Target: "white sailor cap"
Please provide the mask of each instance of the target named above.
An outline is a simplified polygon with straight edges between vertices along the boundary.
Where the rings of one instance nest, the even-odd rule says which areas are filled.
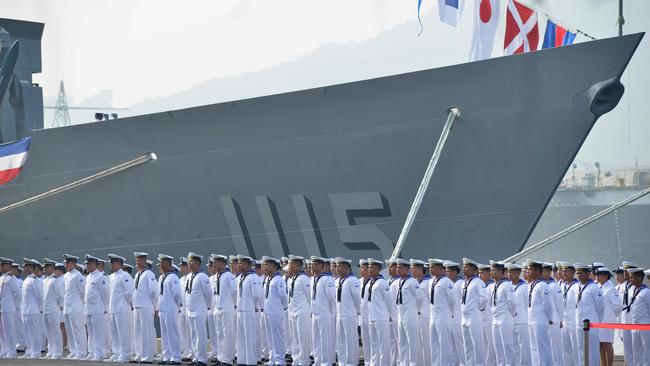
[[[87,254],[85,255],[86,261],[91,261],[98,262],[99,260],[100,259],[96,257],[89,254]]]
[[[179,265],[178,267],[177,265],[172,263],[172,268],[176,271],[180,271]]]
[[[614,270],[614,273],[621,274],[622,274],[626,271],[625,270],[622,266],[618,266],[617,269]]]
[[[635,268],[640,267],[634,263],[630,261],[624,261],[623,260],[622,265],[626,270],[630,268]]]
[[[549,262],[543,262],[542,265],[543,268],[548,268],[553,269],[555,265],[553,264],[555,263]]]
[[[255,259],[253,260],[255,267],[260,267],[262,263],[260,260]]]
[[[633,274],[646,271],[645,270],[645,269],[640,267],[636,267],[634,268],[630,268],[626,270],[632,275]]]
[[[238,254],[237,257],[238,261],[247,261],[251,263],[254,263],[254,261],[252,257],[246,255]]]
[[[429,265],[444,265],[445,261],[445,260],[442,259],[430,258],[428,260]]]
[[[516,270],[520,271],[522,270],[522,266],[518,264],[514,263],[506,263],[505,266],[506,269],[509,270]]]
[[[73,261],[77,262],[79,258],[80,257],[68,254],[64,254],[63,256],[65,260],[65,262],[72,261]]]
[[[462,261],[463,265],[470,265],[478,268],[479,264],[479,263],[471,259],[467,258],[463,258]]]
[[[335,257],[334,259],[333,257],[333,262],[339,264],[346,263],[350,265],[351,265],[352,262],[353,261],[342,257]]]
[[[410,266],[410,261],[402,258],[397,258],[393,260],[393,263],[397,265],[404,266]]]
[[[105,264],[106,262],[106,260],[102,258],[98,258],[97,262],[102,264]]]
[[[368,258],[367,261],[368,265],[378,265],[380,266],[384,264],[385,263],[381,261],[376,259],[370,258]]]
[[[185,257],[180,257],[180,265],[187,265],[188,263],[188,259]]]
[[[81,263],[77,263],[76,267],[78,267],[82,271],[86,270],[86,265],[85,265]]]
[[[311,259],[305,259],[305,264],[308,266],[310,266],[312,263]]]
[[[599,267],[595,269],[596,274],[610,274],[611,276],[611,271],[606,267],[602,266],[604,267]]]
[[[593,262],[592,264],[592,268],[597,269],[595,268],[605,267],[605,264],[601,262]]]
[[[203,262],[203,258],[205,258],[201,255],[197,254],[193,252],[189,252],[187,256],[188,260],[197,260],[201,262]]]
[[[268,256],[263,256],[261,259],[261,261],[265,263],[269,262],[278,263],[276,264],[281,264],[281,261],[275,258]]]
[[[644,274],[645,274],[649,276],[650,276],[650,269],[646,270],[645,269]]]
[[[29,265],[42,267],[42,264],[38,261],[36,259],[24,258],[23,257],[23,261],[25,265]]]
[[[428,265],[427,264],[427,263],[421,260],[415,259],[410,259],[410,265],[413,266],[419,265],[424,266]]]
[[[580,263],[576,263],[575,262],[574,267],[576,270],[576,272],[581,272],[585,271],[587,272],[591,271],[591,266],[586,264]]]
[[[232,262],[237,262],[238,260],[236,255],[229,255],[229,261]]]
[[[362,259],[364,258],[360,259],[359,260],[359,267],[363,266],[367,266],[368,264],[368,263],[367,259]]]
[[[42,261],[44,264],[45,265],[52,265],[56,264],[56,261],[48,258],[43,258]]]
[[[123,265],[122,266],[129,269],[133,269],[134,267],[131,265],[127,263],[123,263]]]
[[[532,266],[533,267],[541,268],[543,267],[543,263],[541,262],[529,259],[527,259],[523,264],[524,267]]]
[[[390,266],[395,265],[397,265],[397,263],[396,259],[389,258],[384,261],[384,263]]]
[[[335,262],[334,258],[328,258],[330,264],[335,264]]]
[[[158,254],[157,260],[158,259],[159,263],[160,262],[164,260],[169,260],[171,262],[175,258],[169,255],[163,254]]]
[[[19,264],[20,263],[14,262],[11,263],[12,267],[21,269],[22,271],[22,269]]]
[[[227,263],[229,259],[229,257],[225,255],[217,254],[212,254],[211,256],[213,261],[220,260]]]
[[[141,252],[133,252],[134,257],[137,258],[142,257],[146,257],[150,254],[147,253]]]
[[[289,260],[289,258],[285,256],[283,256],[279,259],[283,262],[288,262]]]
[[[153,261],[151,260],[146,260],[146,263],[150,266],[154,265],[153,264]]]
[[[490,267],[492,267],[504,269],[505,268],[505,264],[503,261],[499,261],[491,260],[488,262],[490,263]]]
[[[58,262],[54,264],[55,269],[65,269],[65,264],[61,262]]]
[[[575,270],[574,264],[569,262],[561,262],[561,268],[564,269],[571,269]]]
[[[311,256],[310,259],[312,263],[315,262],[329,263],[330,262],[329,258],[327,258],[316,256]]]
[[[443,262],[443,266],[446,268],[450,268],[455,267],[460,268],[460,264],[456,262],[454,262],[450,260],[447,260]]]
[[[9,263],[9,264],[13,263],[13,260],[9,258],[5,257],[0,257],[0,263],[5,264],[5,263]]]
[[[116,261],[120,261],[123,263],[125,262],[125,258],[121,256],[114,254],[108,254],[109,261],[112,263],[112,262]]]
[[[304,262],[305,260],[305,258],[301,256],[291,255],[288,256],[289,261],[297,261]]]
[[[490,265],[486,264],[480,264],[476,267],[478,267],[479,271],[486,271],[484,270],[490,271],[491,267]]]

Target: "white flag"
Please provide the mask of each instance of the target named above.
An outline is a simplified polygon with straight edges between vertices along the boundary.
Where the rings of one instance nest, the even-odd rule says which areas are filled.
[[[439,16],[441,21],[450,25],[457,27],[458,24],[463,12],[464,6],[464,0],[438,0],[439,10]]]
[[[474,30],[469,61],[476,61],[490,58],[492,53],[496,32],[500,15],[500,0],[474,0],[474,8],[475,12],[474,19]]]

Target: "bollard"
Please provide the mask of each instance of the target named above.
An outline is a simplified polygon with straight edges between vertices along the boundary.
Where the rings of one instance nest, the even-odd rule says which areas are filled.
[[[584,319],[583,321],[584,347],[584,364],[585,366],[589,366],[589,337],[590,323],[589,319]]]

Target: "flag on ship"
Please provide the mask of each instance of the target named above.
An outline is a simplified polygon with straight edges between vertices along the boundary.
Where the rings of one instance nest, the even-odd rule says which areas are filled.
[[[566,28],[557,24],[550,19],[548,19],[543,42],[542,49],[558,47],[569,45],[573,44],[577,33],[570,31]]]
[[[24,165],[27,159],[29,148],[30,147],[31,137],[26,137],[18,141],[7,144],[0,145],[0,185],[6,184],[18,176]]]
[[[474,61],[486,59],[491,57],[499,19],[500,9],[500,0],[476,0],[474,8],[475,12],[474,21],[474,29],[470,54],[470,61]]]
[[[463,12],[464,6],[464,0],[438,0],[439,10],[439,17],[441,21],[455,27],[457,27]]]
[[[505,55],[518,54],[537,50],[539,39],[539,35],[537,17],[537,12],[525,6],[514,0],[508,0],[506,16],[506,28],[504,42],[504,51]]]

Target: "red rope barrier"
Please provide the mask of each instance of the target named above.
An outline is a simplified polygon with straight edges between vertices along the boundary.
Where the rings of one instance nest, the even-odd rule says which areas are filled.
[[[590,328],[612,329],[635,330],[639,330],[650,331],[650,324],[628,324],[608,323],[590,323]]]

